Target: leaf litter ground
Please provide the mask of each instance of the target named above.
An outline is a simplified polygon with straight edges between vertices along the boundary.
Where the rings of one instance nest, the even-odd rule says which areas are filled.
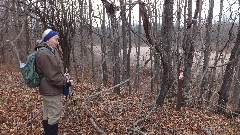
[[[240,118],[228,119],[222,116],[206,110],[202,109],[183,107],[180,113],[174,110],[174,102],[166,102],[163,107],[154,107],[154,92],[150,92],[150,88],[143,87],[136,92],[132,92],[132,94],[127,94],[123,88],[122,92],[122,96],[118,96],[111,91],[100,92],[107,89],[100,85],[93,83],[86,78],[84,78],[80,83],[75,85],[74,89],[75,91],[77,104],[74,106],[72,96],[69,97],[68,102],[68,112],[65,105],[62,119],[59,123],[59,132],[64,135],[91,134],[101,134],[105,133],[110,135],[121,134],[141,134],[164,135],[173,134],[186,135],[190,134],[213,135],[217,134],[222,135],[240,135]],[[25,134],[39,135],[43,134],[43,129],[41,124],[42,116],[41,110],[42,106],[42,101],[41,97],[36,89],[29,89],[24,84],[20,72],[11,68],[0,66],[0,134],[3,135],[27,135]],[[85,98],[98,92],[100,93],[86,101]],[[64,105],[67,100],[63,97]]]

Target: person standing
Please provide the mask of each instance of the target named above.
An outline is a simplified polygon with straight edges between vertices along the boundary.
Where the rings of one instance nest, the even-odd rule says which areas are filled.
[[[48,29],[44,31],[42,35],[42,40],[38,41],[41,45],[40,47],[38,46],[34,49],[38,49],[42,47],[45,47],[45,49],[40,49],[36,57],[36,70],[39,75],[41,80],[39,88],[40,95],[42,95],[43,101],[43,119],[42,123],[44,130],[44,135],[57,135],[58,133],[58,123],[61,116],[62,115],[63,105],[61,97],[63,93],[63,88],[66,84],[66,75],[62,73],[60,63],[57,59],[55,54],[55,50],[57,47],[59,43],[58,39],[59,39],[58,33],[52,29]]]

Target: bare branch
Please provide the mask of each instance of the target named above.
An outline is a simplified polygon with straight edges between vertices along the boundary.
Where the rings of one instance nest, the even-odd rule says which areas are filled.
[[[93,118],[90,118],[90,121],[93,125],[98,131],[98,132],[102,134],[107,135],[97,124]]]
[[[8,40],[5,41],[10,42],[14,49],[17,55],[18,61],[21,62],[20,55],[19,57],[19,52],[17,48],[14,43],[20,36],[22,34],[24,27],[24,23],[23,19],[21,19],[22,25],[21,31],[20,32],[16,38],[12,41],[8,39]]]

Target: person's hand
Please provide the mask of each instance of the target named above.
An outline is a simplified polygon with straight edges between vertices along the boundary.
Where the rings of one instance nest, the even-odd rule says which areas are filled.
[[[64,73],[64,78],[68,79],[68,77],[70,77],[69,73]]]
[[[72,79],[68,81],[70,82],[69,83],[72,85],[74,85],[74,83]]]
[[[67,84],[69,85],[73,85],[73,80],[72,80],[70,75],[68,74],[70,73],[64,73],[64,79],[65,79]]]

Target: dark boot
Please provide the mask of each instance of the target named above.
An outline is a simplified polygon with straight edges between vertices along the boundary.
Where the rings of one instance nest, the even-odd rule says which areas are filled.
[[[47,131],[48,121],[47,120],[43,120],[42,123],[44,130],[44,135],[47,135]]]
[[[58,135],[58,124],[57,123],[53,125],[49,125],[48,123],[47,130],[47,135]]]

